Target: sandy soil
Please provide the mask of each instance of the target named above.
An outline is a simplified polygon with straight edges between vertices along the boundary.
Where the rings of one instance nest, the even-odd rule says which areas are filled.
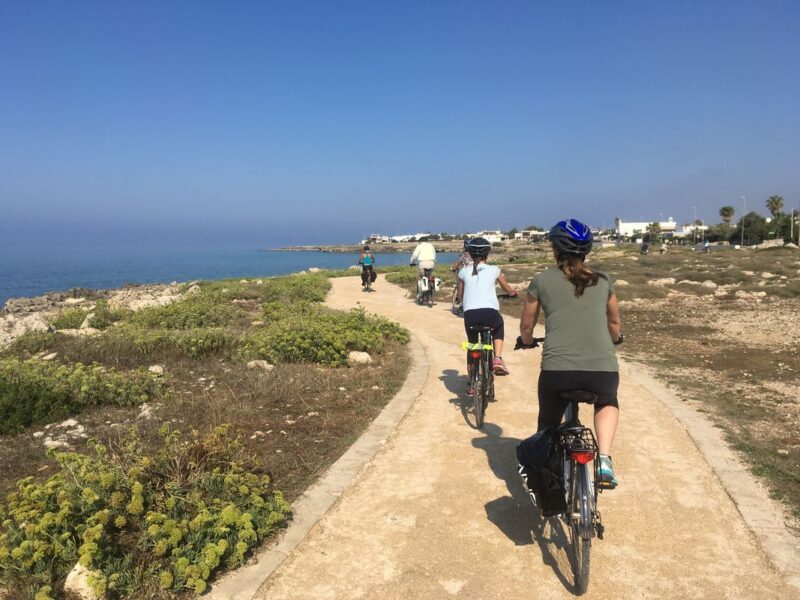
[[[400,322],[414,331],[429,365],[427,388],[388,442],[286,562],[261,588],[257,598],[325,599],[330,598],[564,598],[572,596],[572,578],[565,550],[566,536],[554,519],[542,521],[530,504],[516,473],[515,445],[536,428],[535,383],[539,365],[539,351],[504,352],[512,374],[496,381],[497,402],[489,406],[483,431],[471,427],[470,401],[464,398],[463,325],[441,302],[431,309],[416,306],[402,289],[379,280],[374,294],[362,294],[355,278],[334,279],[329,304],[341,309],[360,305]],[[606,528],[606,538],[593,544],[589,598],[788,598],[794,595],[768,563],[731,501],[683,428],[647,390],[635,384],[623,369],[620,394],[622,420],[613,456],[622,482],[617,490],[601,495],[599,504]],[[515,319],[505,319],[510,339],[518,326]]]

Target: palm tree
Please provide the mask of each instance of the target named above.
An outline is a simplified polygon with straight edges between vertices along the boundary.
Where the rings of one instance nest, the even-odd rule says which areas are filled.
[[[722,206],[719,211],[720,216],[725,224],[726,224],[729,229],[730,223],[735,214],[735,208],[731,206]]]
[[[783,207],[784,199],[779,195],[772,195],[765,202],[766,206],[774,218],[776,217]]]

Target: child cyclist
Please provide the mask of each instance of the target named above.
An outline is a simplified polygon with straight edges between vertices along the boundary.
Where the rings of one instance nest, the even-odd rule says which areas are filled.
[[[474,263],[462,268],[458,274],[459,279],[457,297],[464,307],[464,323],[469,343],[479,342],[479,328],[486,326],[491,327],[495,354],[493,369],[497,375],[505,375],[509,372],[502,358],[504,334],[504,322],[499,310],[499,303],[496,292],[497,283],[509,296],[517,296],[517,292],[509,285],[499,267],[485,263],[492,246],[485,238],[474,238],[467,243],[467,250]],[[467,396],[474,395],[474,391],[468,383]]]
[[[368,281],[375,279],[373,275],[375,259],[374,255],[370,250],[370,246],[364,246],[359,258],[358,264],[362,265],[362,271],[361,276],[362,286],[366,286]]]

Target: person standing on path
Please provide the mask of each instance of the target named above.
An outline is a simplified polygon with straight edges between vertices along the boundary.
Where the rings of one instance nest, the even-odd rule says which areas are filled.
[[[375,258],[368,245],[364,246],[359,258],[358,264],[362,266],[362,271],[361,276],[362,286],[366,286],[368,281],[374,281],[375,279],[374,270]]]
[[[610,454],[619,418],[617,394],[619,383],[619,369],[614,346],[622,342],[618,304],[612,281],[604,274],[592,271],[585,263],[586,255],[592,250],[593,238],[590,228],[574,219],[555,223],[549,233],[556,265],[536,275],[529,286],[520,324],[520,342],[525,345],[533,344],[533,331],[539,317],[540,309],[544,311],[546,331],[538,387],[539,414],[537,430],[558,426],[569,403],[558,396],[564,391],[585,390],[597,393],[594,421],[600,456],[600,482],[605,489],[613,489],[618,484]]]
[[[493,371],[499,375],[507,375],[509,372],[502,358],[504,335],[504,322],[499,310],[499,303],[496,292],[496,285],[499,284],[503,290],[511,296],[517,296],[517,292],[507,282],[499,267],[485,264],[492,245],[485,238],[476,238],[468,242],[467,249],[473,261],[471,265],[463,267],[458,274],[459,278],[457,296],[457,301],[463,305],[464,315],[464,325],[469,342],[476,343],[479,338],[479,328],[485,326],[491,327],[494,351]],[[474,395],[473,387],[467,387],[467,396]]]

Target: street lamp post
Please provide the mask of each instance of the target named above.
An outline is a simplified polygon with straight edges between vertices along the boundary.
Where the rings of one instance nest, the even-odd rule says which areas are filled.
[[[694,215],[694,219],[692,223],[693,239],[693,243],[697,243],[696,237],[697,225],[696,226],[697,220],[697,211],[696,207],[693,206]]]
[[[741,246],[744,247],[744,234],[746,207],[746,198],[743,194],[743,196],[741,196],[743,203],[742,221],[741,234]]]

